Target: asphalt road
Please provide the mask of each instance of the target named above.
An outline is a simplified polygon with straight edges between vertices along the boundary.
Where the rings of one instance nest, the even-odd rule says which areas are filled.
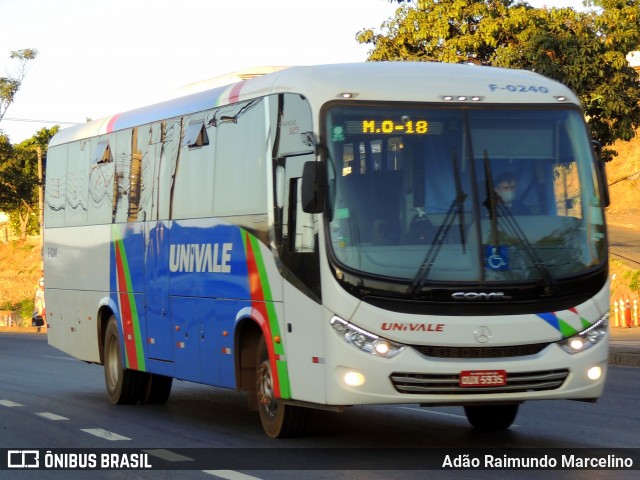
[[[623,261],[636,269],[640,269],[640,230],[622,226],[609,224],[607,227],[608,231],[610,252],[613,257]]]
[[[523,405],[514,426],[508,431],[490,435],[471,431],[460,407],[421,408],[416,405],[354,407],[341,414],[320,411],[313,415],[308,435],[295,439],[270,440],[262,433],[257,416],[247,410],[244,396],[240,393],[176,381],[171,398],[165,405],[111,406],[107,400],[101,367],[82,363],[48,346],[45,335],[0,333],[0,449],[99,449],[122,448],[137,452],[149,450],[152,462],[185,470],[123,471],[38,471],[36,477],[72,480],[81,478],[200,479],[224,478],[232,480],[273,479],[440,479],[513,478],[513,472],[501,470],[415,471],[405,469],[445,450],[489,448],[541,449],[634,448],[637,469],[640,464],[640,368],[610,366],[605,395],[595,404],[565,401],[532,402]],[[553,471],[553,478],[608,479],[636,479],[638,471],[603,470]],[[548,480],[550,473],[543,470],[517,472],[518,478]],[[31,478],[25,472],[1,471],[1,479]],[[195,470],[192,462],[203,458],[213,463]],[[386,457],[393,469],[375,470]],[[265,462],[258,466],[248,461],[257,455]],[[281,467],[287,462],[294,466],[294,470]],[[397,464],[406,459],[406,468]]]

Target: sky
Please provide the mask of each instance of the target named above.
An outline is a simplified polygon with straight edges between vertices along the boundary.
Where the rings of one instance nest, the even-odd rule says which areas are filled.
[[[0,129],[16,144],[30,137],[42,128],[60,124],[62,128],[91,119],[98,119],[176,96],[186,85],[258,66],[280,66],[359,62],[366,61],[370,46],[358,44],[355,37],[359,31],[369,28],[379,31],[381,24],[393,15],[398,5],[387,0],[26,0],[0,0],[0,76],[15,76],[17,64],[9,58],[11,51],[29,48],[38,50],[38,58],[28,63],[29,69],[20,89],[0,124]],[[533,7],[581,7],[583,0],[528,0]]]

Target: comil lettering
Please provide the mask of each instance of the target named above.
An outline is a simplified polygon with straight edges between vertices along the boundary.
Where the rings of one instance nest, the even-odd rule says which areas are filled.
[[[233,247],[232,243],[213,244],[174,244],[170,245],[170,272],[177,272],[216,273],[231,273],[231,251]]]
[[[451,297],[457,300],[504,300],[509,299],[512,297],[506,296],[504,292],[456,292],[451,295]]]

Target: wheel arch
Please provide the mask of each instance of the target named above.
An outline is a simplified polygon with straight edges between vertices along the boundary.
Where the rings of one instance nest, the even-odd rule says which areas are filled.
[[[99,306],[96,319],[97,337],[99,353],[100,363],[102,366],[104,363],[104,344],[108,323],[111,316],[115,316],[118,320],[116,308],[109,299],[104,299]],[[117,321],[118,328],[120,331],[119,321]]]
[[[236,323],[234,338],[234,359],[236,379],[236,386],[237,390],[251,392],[255,391],[255,365],[259,342],[263,333],[267,339],[268,333],[254,317],[248,315],[242,317]],[[250,398],[255,397],[250,394]]]

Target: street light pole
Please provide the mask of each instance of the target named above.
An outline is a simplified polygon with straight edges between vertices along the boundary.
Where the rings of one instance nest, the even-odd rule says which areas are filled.
[[[42,244],[43,238],[43,226],[44,222],[43,215],[44,191],[43,182],[42,159],[42,148],[38,144],[37,149],[38,171],[38,176],[39,184],[38,188],[39,198],[39,229],[40,241]]]

